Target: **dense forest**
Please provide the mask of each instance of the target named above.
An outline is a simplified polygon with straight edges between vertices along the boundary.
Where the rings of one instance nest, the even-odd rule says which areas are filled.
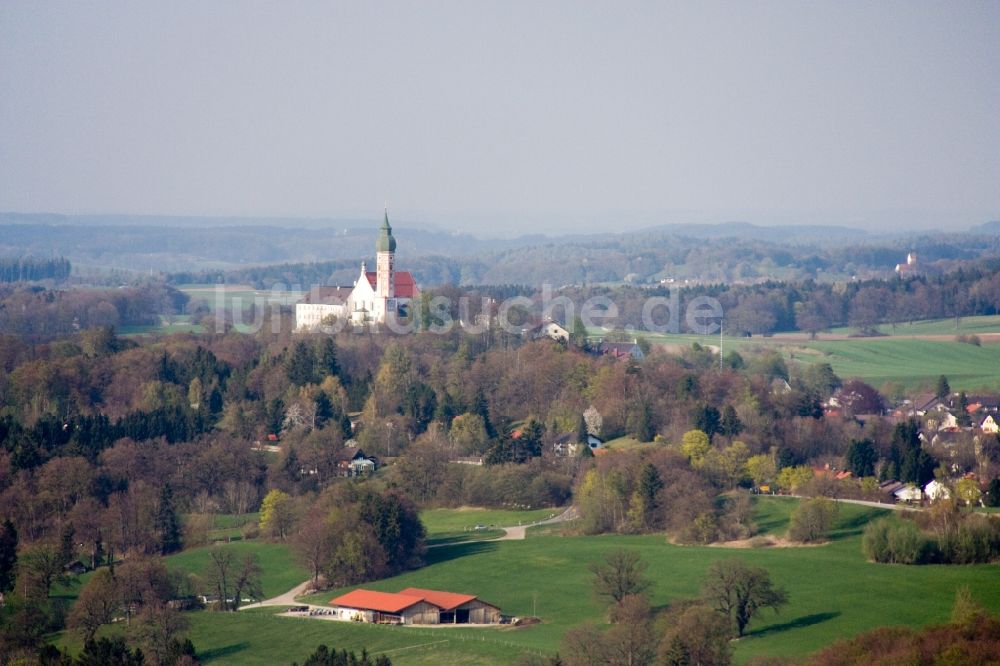
[[[30,282],[48,280],[59,282],[66,280],[69,276],[71,271],[70,262],[64,258],[44,259],[32,257],[6,257],[0,256],[0,282],[10,283],[17,282]]]

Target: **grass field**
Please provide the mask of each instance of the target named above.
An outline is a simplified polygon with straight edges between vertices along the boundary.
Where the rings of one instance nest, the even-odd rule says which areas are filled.
[[[458,509],[440,509],[421,511],[421,519],[427,530],[426,543],[432,547],[445,543],[452,543],[487,540],[503,536],[504,531],[499,528],[531,523],[546,519],[559,513],[562,509],[545,509],[524,511],[512,510],[493,510],[469,507]]]
[[[1000,385],[1000,344],[988,339],[978,346],[932,336],[955,335],[954,320],[936,320],[897,326],[896,334],[873,338],[827,339],[822,335],[816,341],[782,335],[771,338],[756,337],[750,338],[723,337],[723,351],[737,351],[745,355],[764,349],[776,349],[788,360],[808,363],[827,362],[842,379],[858,378],[878,388],[888,382],[898,383],[906,391],[932,388],[940,375],[946,375],[953,389],[971,391],[979,389],[996,390]],[[653,345],[664,345],[667,350],[676,352],[695,343],[718,348],[719,336],[653,334],[645,336]],[[959,332],[964,334],[1000,332],[1000,317],[975,317],[965,319]],[[845,329],[834,334],[845,335],[850,331]]]
[[[287,591],[308,578],[309,574],[296,560],[287,544],[252,541],[239,541],[217,546],[232,553],[237,561],[241,561],[246,554],[253,553],[257,555],[262,571],[261,583],[265,599],[275,596]],[[186,550],[166,558],[168,567],[173,570],[179,570],[201,576],[205,576],[209,569],[211,546]]]
[[[795,354],[796,359],[808,362],[828,362],[841,378],[857,377],[877,387],[887,382],[896,382],[908,389],[931,387],[940,375],[946,375],[953,390],[996,389],[1000,384],[1000,346],[992,345],[977,346],[950,341],[896,338],[877,338],[811,342],[804,345],[820,354]]]
[[[460,509],[434,509],[421,512],[420,517],[425,526],[428,536],[435,537],[443,533],[453,533],[471,530],[477,525],[499,528],[532,523],[547,519],[559,514],[562,510],[550,508],[524,511],[516,510],[499,510],[475,508],[462,508]]]
[[[883,325],[877,328],[883,334],[894,336],[958,335],[962,334],[967,335],[989,333],[1000,333],[1000,314],[991,316],[978,316],[961,318],[957,327],[954,318],[918,321],[911,323],[901,323],[896,325],[895,329],[890,325]],[[845,327],[831,330],[831,334],[848,335],[854,330]]]
[[[601,621],[602,605],[591,596],[588,563],[600,560],[609,549],[623,547],[638,550],[650,565],[648,573],[653,580],[652,603],[660,608],[676,599],[698,595],[708,565],[720,558],[737,557],[768,568],[775,580],[789,591],[790,603],[777,615],[769,613],[750,625],[749,635],[734,645],[739,662],[757,655],[804,655],[837,639],[888,624],[915,626],[947,620],[957,587],[968,584],[978,599],[994,611],[1000,611],[1000,567],[995,565],[910,567],[869,564],[860,553],[860,535],[866,522],[887,511],[842,504],[831,544],[805,548],[736,549],[672,546],[660,536],[617,536],[577,537],[548,534],[521,541],[464,543],[429,550],[425,568],[364,586],[389,591],[415,586],[473,593],[500,606],[506,614],[540,616],[544,622],[534,627],[480,629],[377,627],[304,619],[271,617],[272,611],[193,615],[191,636],[207,664],[255,664],[286,663],[310,653],[320,642],[350,649],[389,650],[395,664],[510,663],[522,652],[555,653],[565,630],[587,620]],[[756,501],[755,517],[763,533],[783,534],[796,499],[764,497]],[[340,591],[311,596],[312,603],[325,603]]]
[[[247,526],[256,525],[259,521],[259,513],[255,512],[246,514],[212,514],[212,524],[207,534],[208,540],[213,541],[238,538],[242,538],[243,532]]]

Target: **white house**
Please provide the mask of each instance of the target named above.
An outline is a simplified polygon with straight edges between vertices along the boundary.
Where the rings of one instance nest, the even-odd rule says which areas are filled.
[[[315,329],[326,317],[332,315],[338,319],[358,325],[369,323],[384,323],[390,313],[400,318],[411,316],[413,304],[419,299],[419,289],[410,271],[395,271],[394,258],[396,243],[386,212],[376,245],[376,271],[367,271],[366,263],[362,261],[360,275],[352,287],[322,287],[312,290],[303,301],[296,304],[296,329],[301,330]]]
[[[952,413],[944,413],[941,417],[938,426],[938,431],[955,431],[959,430],[959,427],[957,419]]]
[[[983,432],[993,434],[1000,433],[1000,425],[994,417],[993,415],[987,415],[979,427]]]
[[[936,501],[940,499],[948,499],[950,496],[950,491],[945,485],[936,480],[931,480],[924,488],[924,492],[930,501]]]
[[[920,488],[914,485],[907,485],[897,490],[893,493],[898,501],[907,502],[919,502],[922,498],[922,492]]]
[[[556,341],[568,342],[570,335],[569,331],[559,324],[553,321],[549,320],[528,328],[524,329],[523,334],[527,337],[528,335],[532,339],[538,339],[546,337]]]

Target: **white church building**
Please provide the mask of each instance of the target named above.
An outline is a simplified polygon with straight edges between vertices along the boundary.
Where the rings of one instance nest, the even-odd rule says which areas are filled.
[[[340,322],[350,322],[356,325],[385,323],[388,313],[395,313],[396,317],[401,319],[412,315],[412,304],[419,299],[419,289],[410,272],[395,270],[394,259],[396,244],[386,211],[376,244],[376,271],[369,271],[362,261],[360,274],[353,286],[322,286],[313,288],[303,300],[296,304],[295,314],[297,330],[307,330],[316,328],[328,317],[332,316]]]

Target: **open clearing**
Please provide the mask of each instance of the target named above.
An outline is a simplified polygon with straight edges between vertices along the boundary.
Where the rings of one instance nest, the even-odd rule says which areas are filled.
[[[957,587],[968,584],[977,598],[994,611],[1000,611],[1000,569],[997,565],[908,567],[870,564],[862,559],[859,535],[869,520],[889,513],[881,509],[841,504],[838,529],[831,544],[809,548],[733,549],[669,545],[662,536],[558,536],[551,529],[525,540],[461,543],[429,550],[426,567],[394,578],[366,584],[368,588],[393,591],[409,586],[469,592],[499,605],[507,615],[539,615],[544,623],[524,628],[452,629],[445,635],[430,629],[362,625],[275,616],[281,609],[262,609],[237,613],[192,613],[191,637],[207,664],[272,664],[304,659],[319,643],[355,650],[388,651],[397,664],[499,664],[513,662],[521,652],[554,653],[565,630],[582,622],[602,619],[602,605],[591,596],[591,576],[586,566],[617,546],[638,550],[649,563],[654,606],[661,607],[675,599],[697,595],[709,564],[720,558],[737,557],[768,568],[775,580],[789,591],[790,603],[779,615],[767,613],[751,625],[749,635],[734,646],[740,662],[758,654],[803,655],[835,640],[887,624],[915,626],[947,620]],[[763,534],[783,535],[796,499],[766,497],[757,499],[755,516]],[[324,604],[343,589],[306,597],[310,603]]]

